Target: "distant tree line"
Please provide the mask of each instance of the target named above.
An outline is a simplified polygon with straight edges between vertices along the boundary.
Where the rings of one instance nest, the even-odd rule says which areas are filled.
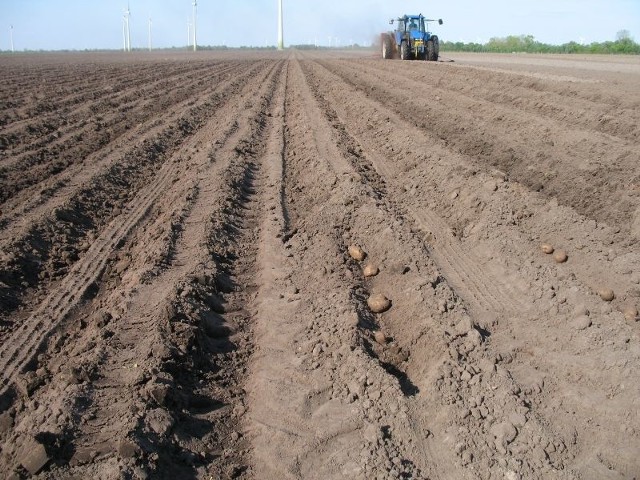
[[[627,30],[623,30],[617,33],[616,41],[595,42],[588,44],[582,44],[574,41],[560,45],[553,45],[536,41],[532,35],[509,36],[503,38],[493,37],[486,44],[442,41],[439,48],[444,51],[467,52],[510,53],[515,52],[538,53],[572,53],[595,54],[640,54],[640,45],[634,41]]]

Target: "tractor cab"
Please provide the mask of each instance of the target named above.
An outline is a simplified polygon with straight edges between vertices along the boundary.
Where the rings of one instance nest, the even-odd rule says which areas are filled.
[[[421,36],[425,31],[424,19],[419,16],[415,17],[411,16],[412,17],[407,16],[399,20],[398,31],[404,31],[409,32],[416,36]]]
[[[424,25],[419,18],[414,19],[407,16],[401,17],[396,20],[397,24],[396,28],[396,32],[403,34],[410,34],[412,31],[414,34],[418,34],[424,31]],[[421,22],[422,24],[422,30],[421,27]]]

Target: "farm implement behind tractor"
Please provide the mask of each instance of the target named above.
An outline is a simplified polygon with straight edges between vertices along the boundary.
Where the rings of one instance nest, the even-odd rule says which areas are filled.
[[[435,20],[431,19],[427,19],[421,14],[417,15],[407,15],[390,21],[390,25],[397,21],[396,29],[394,31],[381,33],[382,58],[387,59],[400,58],[404,60],[416,59],[420,60],[437,61],[439,54],[439,40],[437,36],[428,31],[428,22],[433,22],[437,21],[439,25],[443,24],[442,19]]]

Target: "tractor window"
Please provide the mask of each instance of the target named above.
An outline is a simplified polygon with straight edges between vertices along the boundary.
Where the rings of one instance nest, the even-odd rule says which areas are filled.
[[[412,19],[409,24],[408,28],[406,29],[411,30],[417,30],[418,28],[418,23],[416,22],[417,21]]]

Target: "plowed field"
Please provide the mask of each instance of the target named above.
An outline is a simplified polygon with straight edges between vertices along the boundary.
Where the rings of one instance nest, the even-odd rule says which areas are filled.
[[[0,61],[0,477],[17,479],[282,478],[577,479],[640,479],[640,62],[637,57],[447,55],[441,63],[384,61],[371,54],[294,52],[264,53],[4,55]],[[376,293],[391,300],[388,310],[374,314],[367,301]],[[367,256],[357,261],[347,251],[358,244]]]

